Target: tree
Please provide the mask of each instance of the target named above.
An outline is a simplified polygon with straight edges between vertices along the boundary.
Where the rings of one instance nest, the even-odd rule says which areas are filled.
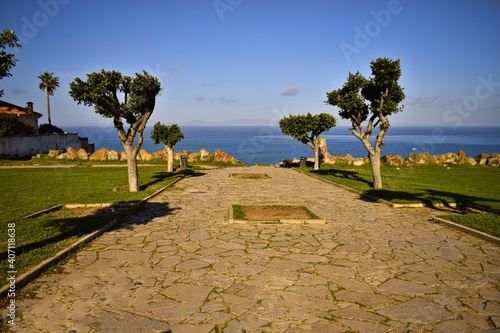
[[[10,70],[15,66],[18,59],[15,58],[14,54],[8,53],[4,51],[7,47],[14,48],[20,48],[22,47],[16,34],[11,30],[3,30],[0,34],[0,79],[12,76]],[[4,95],[4,90],[0,88],[0,97]]]
[[[70,96],[80,104],[93,107],[95,112],[106,118],[113,118],[114,126],[117,130],[119,138],[127,157],[129,188],[131,192],[139,191],[140,183],[137,165],[137,155],[143,142],[143,132],[147,122],[155,109],[156,96],[161,92],[161,85],[158,79],[144,71],[141,75],[137,72],[135,77],[124,76],[119,72],[102,70],[87,75],[87,82],[76,77],[70,84]],[[123,123],[124,119],[130,126],[126,132]],[[118,98],[120,94],[122,101]],[[137,134],[137,141],[134,143]]]
[[[340,108],[339,114],[342,118],[350,120],[352,125],[351,133],[361,141],[367,151],[371,163],[373,179],[373,188],[382,189],[382,181],[380,169],[380,155],[384,144],[383,140],[390,126],[388,116],[403,110],[403,106],[398,105],[405,97],[404,93],[398,82],[401,75],[400,60],[393,60],[386,58],[379,58],[371,62],[372,77],[368,79],[364,78],[359,71],[355,74],[349,73],[346,83],[341,88],[328,93],[326,103]],[[372,133],[378,126],[378,132],[373,146],[370,140]],[[365,128],[362,123],[368,119]]]
[[[18,117],[13,117],[5,115],[0,115],[0,137],[9,136],[16,136],[35,135],[37,134],[35,128],[26,124],[21,121],[16,118]]]
[[[58,77],[54,77],[54,72],[50,73],[47,71],[37,77],[41,80],[39,87],[42,91],[46,91],[47,114],[48,118],[48,125],[52,125],[51,121],[50,108],[49,96],[53,96],[53,94],[56,88],[59,87],[59,79]]]
[[[307,113],[307,115],[290,115],[280,120],[279,126],[284,135],[286,135],[298,140],[307,145],[314,151],[315,161],[314,166],[314,170],[319,170],[320,165],[319,162],[319,135],[336,126],[336,118],[326,113],[314,115]]]
[[[184,135],[181,129],[177,124],[169,125],[163,125],[158,121],[154,126],[153,130],[150,135],[153,140],[155,144],[163,143],[167,152],[167,172],[173,172],[173,153],[175,145],[183,139],[184,139]]]

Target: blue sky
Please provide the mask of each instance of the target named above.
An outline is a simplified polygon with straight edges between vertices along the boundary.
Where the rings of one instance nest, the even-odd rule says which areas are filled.
[[[38,88],[40,74],[48,70],[59,77],[61,85],[51,99],[52,122],[58,126],[112,123],[94,113],[93,109],[76,104],[68,94],[70,82],[76,77],[84,79],[86,74],[103,69],[120,71],[127,76],[145,70],[161,79],[163,89],[150,122],[183,123],[199,120],[220,121],[239,119],[260,119],[275,121],[288,114],[328,112],[339,118],[337,109],[323,103],[327,92],[341,87],[350,71],[370,75],[369,62],[379,57],[400,58],[403,75],[399,83],[405,88],[404,112],[392,116],[391,123],[409,125],[424,124],[449,126],[492,125],[500,126],[500,0],[413,1],[409,0],[370,1],[366,0],[195,0],[33,0],[0,0],[0,29],[13,29],[21,39],[23,48],[15,53],[19,62],[11,72],[13,76],[0,80],[0,87],[6,90],[2,100],[21,105],[32,100],[35,110],[45,115],[40,122],[46,122],[45,93]],[[339,119],[338,125],[349,124]]]

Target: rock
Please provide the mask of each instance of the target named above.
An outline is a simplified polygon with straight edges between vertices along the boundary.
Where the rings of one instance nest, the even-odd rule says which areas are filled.
[[[498,153],[494,153],[490,156],[493,158],[497,158],[500,159],[500,154]]]
[[[471,165],[476,165],[477,163],[477,162],[474,158],[470,157],[468,157],[467,160],[466,164],[467,163]]]
[[[361,158],[355,158],[353,161],[353,165],[356,166],[361,166],[365,164],[364,160]]]
[[[476,159],[476,160],[479,164],[480,165],[486,165],[487,163],[487,158],[483,158],[479,160],[478,160],[477,161],[477,156]]]
[[[393,166],[402,166],[405,160],[400,155],[386,154],[388,155],[384,155],[381,159],[383,163]]]
[[[76,149],[72,147],[69,147],[66,153],[68,157],[68,159],[75,160],[79,158],[78,155],[78,153]]]
[[[54,158],[59,159],[69,159],[69,157],[67,153],[63,153],[58,155]]]
[[[415,159],[415,163],[420,166],[424,165],[428,165],[432,160],[432,157],[427,152],[423,152],[416,155]]]
[[[475,158],[477,162],[479,162],[484,159],[486,159],[490,157],[490,155],[486,153],[482,153],[478,155]]]
[[[415,164],[415,162],[416,154],[412,152],[405,158],[404,165],[407,166],[411,166]]]
[[[48,156],[51,157],[55,158],[56,157],[62,153],[62,151],[60,150],[49,150]]]
[[[188,162],[194,162],[200,157],[200,153],[198,152],[193,152],[195,153],[190,153],[188,156]]]
[[[108,160],[119,160],[120,156],[118,152],[114,150],[110,150],[109,152],[108,150],[107,156]]]
[[[144,161],[148,161],[152,159],[152,155],[145,150],[143,149],[141,149],[138,154],[137,159],[140,160]]]
[[[200,152],[200,157],[201,161],[208,161],[210,159],[211,155],[209,151],[207,149],[203,148],[201,148],[199,154]]]
[[[165,159],[166,157],[166,152],[165,150],[161,150],[159,151],[154,152],[150,155],[152,155],[152,159]]]
[[[460,150],[457,155],[458,160],[456,161],[461,164],[465,164],[468,163],[468,157],[465,152],[464,150]]]
[[[230,163],[235,164],[239,162],[236,158],[222,151],[218,150],[217,149],[214,153],[214,162],[219,162]]]
[[[103,161],[108,159],[107,153],[108,155],[108,150],[105,148],[101,148],[93,153],[89,158],[91,160]]]
[[[122,161],[126,161],[127,159],[127,157],[125,151],[122,151],[120,154],[120,158],[118,158]]]
[[[453,163],[451,164],[457,163],[457,162],[459,159],[458,155],[454,153],[450,152],[443,154],[443,163]]]
[[[500,163],[500,159],[498,158],[491,157],[487,159],[486,165],[498,167]]]
[[[82,148],[77,151],[77,155],[79,159],[87,160],[89,158],[89,154],[87,153],[85,149]]]

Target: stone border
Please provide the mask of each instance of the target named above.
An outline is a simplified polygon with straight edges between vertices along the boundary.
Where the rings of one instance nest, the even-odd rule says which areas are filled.
[[[16,290],[18,290],[25,286],[34,279],[39,276],[50,267],[65,258],[69,254],[75,250],[81,245],[89,243],[104,233],[117,225],[118,221],[115,219],[105,225],[92,233],[82,237],[73,243],[68,247],[59,251],[53,256],[43,261],[16,279]],[[27,216],[26,218],[32,218],[58,210],[62,208],[81,208],[108,207],[114,204],[88,204],[76,205],[58,205]],[[132,205],[129,204],[128,207],[132,207],[139,206],[185,177],[184,175],[177,178],[177,179],[147,197]],[[0,288],[0,300],[5,298],[9,292],[10,286],[7,284]]]
[[[288,219],[266,220],[248,220],[234,219],[233,205],[230,205],[229,210],[229,218],[228,223],[231,224],[325,224],[328,222],[324,219]]]
[[[451,228],[456,229],[465,233],[472,235],[481,239],[486,240],[495,244],[500,245],[500,238],[493,236],[477,230],[470,228],[454,222],[440,218],[436,217],[433,217],[432,220],[433,222],[442,224]]]

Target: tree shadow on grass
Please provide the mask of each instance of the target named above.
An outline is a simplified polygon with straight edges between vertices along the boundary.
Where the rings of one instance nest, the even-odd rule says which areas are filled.
[[[436,209],[440,209],[443,207],[448,208],[455,208],[455,205],[461,205],[471,203],[483,206],[490,207],[492,203],[497,207],[500,200],[496,199],[474,196],[458,193],[428,189],[418,189],[419,193],[411,193],[403,191],[398,191],[382,189],[377,190],[371,189],[364,192],[365,194],[385,200],[395,203],[421,203],[428,207],[432,207]]]
[[[27,244],[17,245],[15,250],[17,254],[24,254],[45,247],[50,248],[67,239],[74,238],[74,242],[83,237],[99,229],[115,219],[117,222],[113,229],[130,228],[134,225],[141,225],[146,224],[154,218],[169,215],[178,208],[171,209],[167,203],[160,203],[146,202],[140,206],[131,208],[118,204],[97,210],[88,215],[72,217],[57,217],[62,211],[53,213],[40,217],[35,220],[24,220],[24,222],[34,227],[29,229],[32,232],[42,232],[46,231],[54,234],[54,236]],[[18,234],[24,229],[19,224],[23,222],[18,222]],[[0,253],[0,257],[7,258],[7,251]]]
[[[313,174],[316,174],[326,178],[326,177],[341,178],[349,179],[368,184],[369,186],[373,186],[373,182],[368,181],[362,177],[359,176],[360,172],[350,170],[334,169],[320,170],[322,169],[318,170],[312,171]]]

